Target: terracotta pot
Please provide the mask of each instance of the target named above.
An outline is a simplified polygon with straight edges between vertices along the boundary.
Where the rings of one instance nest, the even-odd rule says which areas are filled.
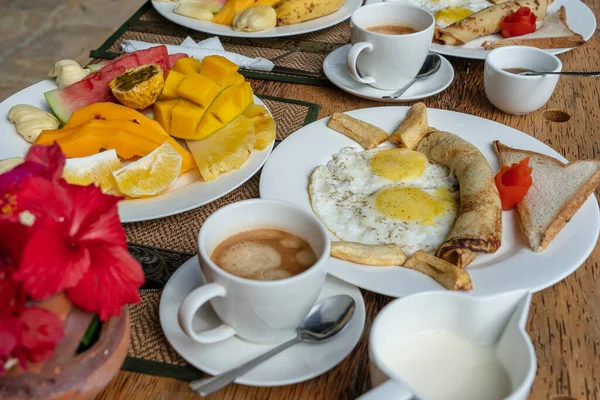
[[[93,316],[75,307],[62,293],[37,305],[53,311],[65,322],[65,337],[57,346],[51,359],[42,363],[28,365],[27,371],[17,365],[8,370],[6,374],[0,378],[0,400],[38,400],[93,399],[110,381],[118,372],[125,358],[129,344],[130,330],[128,313],[125,306],[120,316],[112,318],[102,324],[100,335],[96,343],[85,352],[78,354],[76,352]]]

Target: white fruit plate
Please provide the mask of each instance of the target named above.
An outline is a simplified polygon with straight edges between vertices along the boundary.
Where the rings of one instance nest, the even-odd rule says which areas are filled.
[[[263,151],[254,150],[245,164],[238,170],[223,174],[211,182],[205,182],[196,174],[197,179],[184,186],[185,182],[190,180],[192,173],[186,173],[171,186],[177,189],[171,188],[159,195],[145,199],[125,200],[119,203],[119,214],[122,222],[131,222],[151,220],[181,213],[198,207],[211,202],[224,196],[247,181],[260,169],[267,159],[273,148],[273,144]],[[2,143],[0,147],[0,160],[12,157],[23,157],[30,147],[30,143],[26,142],[17,132],[14,125],[7,118],[8,112],[12,106],[20,104],[29,104],[50,111],[43,93],[57,88],[53,80],[46,80],[33,85],[17,93],[0,103],[0,131],[2,135]],[[265,105],[258,97],[254,96],[254,102],[261,105]]]

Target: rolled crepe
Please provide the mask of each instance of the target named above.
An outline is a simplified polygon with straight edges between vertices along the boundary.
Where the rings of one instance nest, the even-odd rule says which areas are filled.
[[[441,131],[433,129],[419,144],[415,150],[422,152],[432,161],[447,167],[455,174],[459,183],[460,193],[460,207],[457,219],[451,231],[437,251],[437,256],[460,267],[464,267],[474,260],[478,252],[493,253],[500,247],[502,235],[502,214],[500,197],[494,181],[493,173],[486,159],[476,147],[470,143],[451,133]]]
[[[447,45],[461,45],[477,38],[500,32],[500,23],[502,18],[516,11],[522,7],[529,7],[540,21],[544,19],[546,15],[546,10],[548,6],[554,0],[519,0],[517,1],[509,1],[491,6],[469,16],[444,28],[437,28],[434,37],[434,42]]]

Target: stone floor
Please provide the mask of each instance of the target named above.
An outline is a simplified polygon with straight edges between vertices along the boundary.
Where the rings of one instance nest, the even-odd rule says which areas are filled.
[[[47,77],[48,72],[56,61],[66,58],[73,59],[82,64],[89,62],[89,51],[98,47],[147,0],[0,0],[0,102],[20,90]]]

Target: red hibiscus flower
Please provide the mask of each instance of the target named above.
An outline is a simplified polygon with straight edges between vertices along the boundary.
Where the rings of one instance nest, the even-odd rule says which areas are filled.
[[[79,308],[98,315],[102,321],[119,314],[125,304],[139,302],[138,290],[145,278],[140,265],[127,251],[126,237],[117,213],[117,203],[121,198],[104,194],[94,185],[84,187],[67,184],[61,177],[66,158],[57,145],[49,146],[32,146],[23,164],[0,176],[0,374],[6,359],[15,358],[24,366],[26,361],[39,362],[49,358],[64,334],[63,322],[53,312],[31,304],[32,300],[48,298],[62,291]]]

